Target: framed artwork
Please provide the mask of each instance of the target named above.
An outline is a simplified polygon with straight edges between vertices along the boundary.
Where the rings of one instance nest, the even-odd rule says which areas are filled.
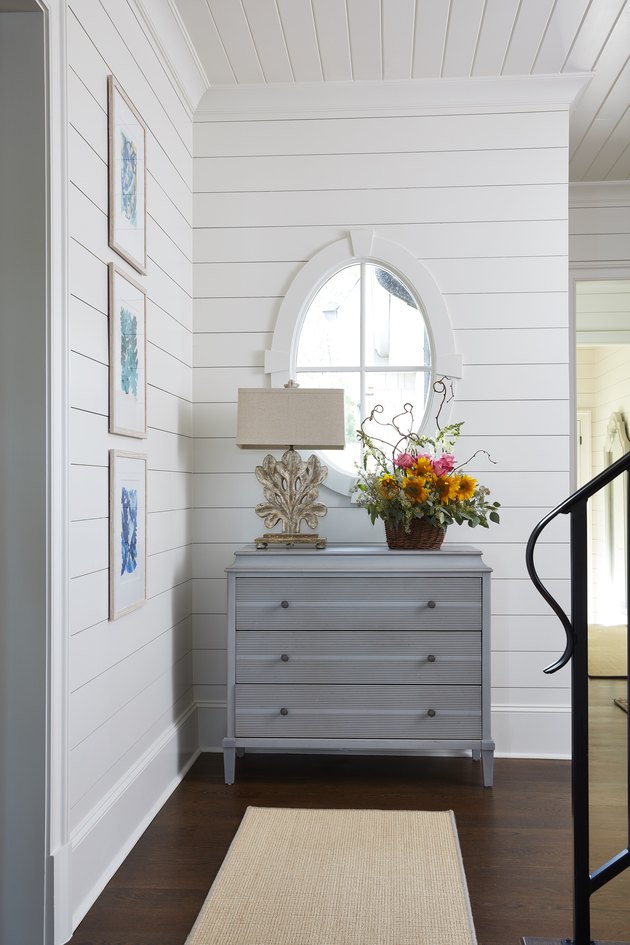
[[[110,449],[110,604],[109,619],[113,620],[141,606],[146,600],[146,455]]]
[[[139,114],[111,74],[108,78],[109,178],[109,245],[140,273],[146,274],[146,127]]]
[[[146,293],[142,287],[110,262],[109,267],[109,376],[110,384],[109,429],[111,433],[143,438],[147,436],[146,417]]]

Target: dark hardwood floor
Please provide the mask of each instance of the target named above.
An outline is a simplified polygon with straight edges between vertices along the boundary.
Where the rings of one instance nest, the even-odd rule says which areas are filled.
[[[522,935],[559,938],[571,935],[571,878],[570,764],[562,761],[497,759],[494,789],[483,789],[479,765],[466,758],[248,755],[237,761],[237,784],[224,786],[221,755],[207,754],[200,757],[127,858],[72,937],[71,945],[183,945],[247,806],[412,809],[454,810],[456,819],[479,945],[517,945]],[[611,701],[626,690],[624,680],[596,680],[591,683],[592,850],[594,867],[627,844],[626,780],[627,766],[625,747],[628,716]],[[597,939],[630,941],[630,869],[592,897],[592,933]]]

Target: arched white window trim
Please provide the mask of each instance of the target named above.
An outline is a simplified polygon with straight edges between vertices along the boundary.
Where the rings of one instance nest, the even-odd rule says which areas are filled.
[[[426,325],[432,349],[432,380],[440,377],[459,378],[462,372],[461,357],[456,351],[450,317],[440,290],[429,270],[401,245],[377,235],[375,231],[368,229],[354,229],[343,238],[327,246],[305,263],[294,278],[281,304],[271,346],[265,353],[264,370],[270,377],[271,387],[281,387],[295,375],[295,361],[299,336],[305,315],[316,293],[326,281],[342,268],[360,262],[382,264],[411,287],[421,302],[427,316]],[[353,486],[354,477],[330,466],[326,486],[347,496]],[[434,394],[426,415],[433,418],[443,398]],[[441,416],[441,421],[447,421],[446,407]]]

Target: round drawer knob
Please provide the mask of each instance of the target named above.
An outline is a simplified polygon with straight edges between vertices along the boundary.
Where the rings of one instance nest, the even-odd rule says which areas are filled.
[[[289,711],[288,708],[284,707],[283,706],[280,710],[280,714],[283,716],[287,716]]]
[[[284,662],[288,662],[289,660],[289,656],[286,654],[282,654],[281,656],[281,660]]]
[[[436,656],[432,654],[429,654],[427,658],[428,662],[433,663],[436,661]]]
[[[289,602],[285,600],[284,599],[281,603],[281,607],[285,609],[287,609],[289,606]]]
[[[429,600],[427,606],[431,609],[435,609],[436,607],[436,602],[433,600]]]
[[[433,709],[429,709],[427,712],[428,717],[433,718],[436,716],[436,711]]]

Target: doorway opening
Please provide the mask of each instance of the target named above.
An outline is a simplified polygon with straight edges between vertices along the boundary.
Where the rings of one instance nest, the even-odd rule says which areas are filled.
[[[605,753],[606,765],[591,763],[589,776],[591,869],[607,861],[627,839],[627,795],[628,785],[627,738],[628,655],[627,530],[627,476],[623,476],[588,501],[588,676],[589,743]],[[578,278],[574,284],[576,344],[576,484],[578,488],[630,450],[630,273],[627,278],[609,277]],[[601,841],[604,822],[613,816],[617,833],[613,847],[605,849]],[[605,911],[609,891],[603,889],[593,901],[593,919],[595,924],[600,910]]]
[[[577,415],[576,456],[577,486],[582,485],[630,449],[628,430],[630,423],[630,279],[577,280],[575,284],[576,363],[576,401]],[[589,534],[591,571],[589,577],[589,622],[600,627],[627,622],[627,609],[625,579],[625,494],[621,483],[614,489],[593,499],[589,517]]]

